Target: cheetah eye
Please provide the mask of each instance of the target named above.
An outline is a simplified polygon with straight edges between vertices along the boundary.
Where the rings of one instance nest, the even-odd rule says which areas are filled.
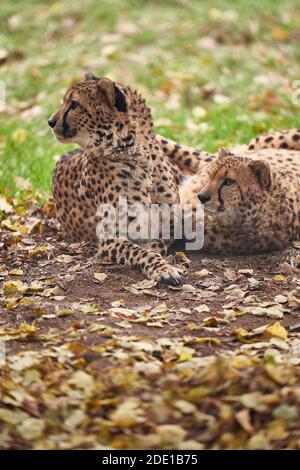
[[[72,110],[77,108],[79,106],[79,102],[75,100],[71,100],[71,104],[70,109],[72,109]]]
[[[226,178],[223,183],[224,186],[230,186],[234,184],[236,182],[232,179],[228,178]]]

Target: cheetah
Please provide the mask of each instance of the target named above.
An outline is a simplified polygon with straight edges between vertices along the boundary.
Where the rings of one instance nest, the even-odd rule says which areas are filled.
[[[179,192],[178,187],[180,176],[177,166],[165,158],[154,134],[151,112],[145,101],[135,90],[106,78],[100,78],[88,73],[83,81],[74,85],[65,93],[62,106],[50,118],[48,122],[56,139],[64,143],[76,143],[79,147],[63,155],[57,163],[53,179],[52,190],[56,216],[61,225],[65,237],[74,241],[85,240],[98,243],[98,255],[102,260],[140,269],[148,278],[169,284],[180,284],[183,280],[183,272],[164,259],[171,241],[160,238],[156,240],[133,240],[122,236],[118,231],[114,237],[97,237],[96,230],[105,215],[97,214],[97,208],[103,204],[110,204],[118,210],[119,196],[126,196],[128,205],[141,204],[148,209],[152,203],[161,204],[179,203]]]
[[[232,151],[221,149],[218,156],[212,155],[173,143],[160,136],[156,137],[168,157],[177,162],[180,168],[187,173],[197,173],[196,175],[187,177],[180,189],[181,203],[193,203],[194,206],[200,203],[204,205],[204,251],[216,254],[255,254],[284,249],[291,240],[299,239],[300,235],[300,153],[300,128],[291,130],[275,132],[252,140],[247,146],[241,146]]]

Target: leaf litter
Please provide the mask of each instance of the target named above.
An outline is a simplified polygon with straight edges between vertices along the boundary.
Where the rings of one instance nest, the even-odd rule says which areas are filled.
[[[145,279],[137,272],[100,262],[93,257],[95,248],[87,243],[70,244],[61,240],[51,213],[51,201],[39,208],[29,187],[27,198],[20,204],[2,197],[0,288],[0,344],[5,344],[6,356],[0,367],[0,448],[5,449],[27,448],[38,449],[128,449],[132,448],[173,449],[300,449],[300,330],[298,317],[300,309],[300,279],[297,271],[281,273],[280,266],[295,259],[298,245],[281,254],[256,257],[216,258],[194,253],[175,252],[169,256],[187,270],[186,284],[178,288],[164,287]]]

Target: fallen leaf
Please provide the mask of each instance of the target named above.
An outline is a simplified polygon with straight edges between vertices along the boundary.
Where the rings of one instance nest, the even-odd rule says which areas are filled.
[[[268,326],[268,327],[265,332],[264,335],[268,337],[270,336],[272,337],[274,336],[279,338],[285,340],[288,338],[288,334],[287,330],[283,327],[279,321],[277,321],[272,325]]]
[[[95,272],[94,275],[94,277],[97,281],[102,282],[107,278],[107,274],[102,272]]]

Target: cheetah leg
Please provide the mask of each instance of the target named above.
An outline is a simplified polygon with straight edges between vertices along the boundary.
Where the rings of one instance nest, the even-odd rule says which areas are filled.
[[[122,239],[100,239],[98,247],[98,256],[108,261],[117,263],[125,266],[136,267],[140,269],[149,279],[153,279],[160,283],[175,285],[183,283],[183,275],[182,271],[169,263],[158,253],[144,248],[128,240]]]
[[[154,240],[143,244],[143,247],[151,251],[154,251],[158,253],[162,256],[166,256],[168,251],[168,249],[172,243],[172,241],[166,240]]]

